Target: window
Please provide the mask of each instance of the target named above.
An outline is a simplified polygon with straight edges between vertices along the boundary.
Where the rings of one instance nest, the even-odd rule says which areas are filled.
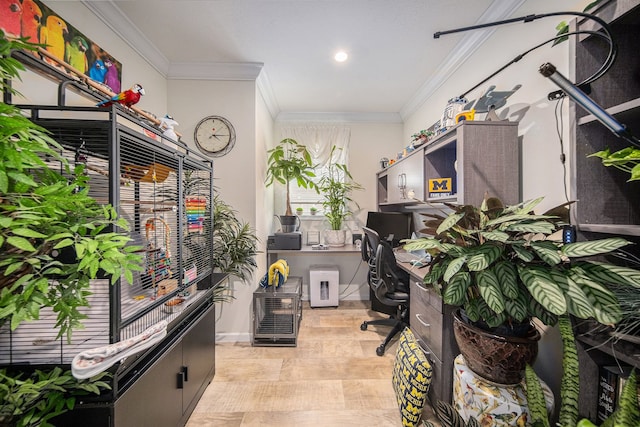
[[[315,172],[317,182],[326,171],[330,160],[336,163],[348,164],[348,152],[350,136],[350,128],[342,126],[322,125],[300,125],[296,126],[281,127],[281,139],[291,138],[306,146],[311,155],[313,164],[317,165]],[[303,214],[308,214],[311,207],[317,208],[319,213],[322,214],[322,195],[311,189],[300,188],[293,182],[290,188],[292,209],[303,208]],[[329,159],[333,145],[338,148],[334,153],[334,159]]]

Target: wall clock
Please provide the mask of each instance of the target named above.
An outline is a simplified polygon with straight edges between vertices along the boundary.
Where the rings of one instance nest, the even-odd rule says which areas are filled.
[[[206,155],[214,157],[219,157],[225,155],[232,149],[235,144],[236,137],[235,130],[230,121],[225,118],[220,116],[213,115],[203,118],[195,127],[194,136],[194,140],[198,148]]]

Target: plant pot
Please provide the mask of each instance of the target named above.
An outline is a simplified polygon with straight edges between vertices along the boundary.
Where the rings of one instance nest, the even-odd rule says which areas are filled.
[[[324,230],[324,243],[331,247],[341,247],[345,245],[346,235],[346,230]]]
[[[300,218],[296,215],[280,215],[276,217],[278,218],[281,225],[282,233],[289,233],[298,231],[300,226]]]
[[[526,337],[504,336],[478,328],[462,320],[460,312],[456,311],[454,315],[454,334],[460,350],[469,368],[478,375],[490,381],[501,384],[513,385],[521,382],[526,364],[533,364],[538,352],[538,342],[541,337],[539,332],[532,324]]]

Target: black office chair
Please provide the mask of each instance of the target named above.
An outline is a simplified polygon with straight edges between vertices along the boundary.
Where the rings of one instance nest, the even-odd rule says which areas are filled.
[[[375,266],[375,261],[377,248],[380,241],[380,237],[376,231],[367,227],[363,227],[364,234],[363,239],[361,246],[361,256],[363,261],[367,263],[368,267],[368,274],[367,279],[369,284],[371,283],[372,277],[376,275]]]
[[[396,313],[392,315],[388,318],[369,321],[364,321],[361,326],[361,330],[367,330],[368,325],[385,325],[392,326],[392,330],[388,334],[383,342],[376,350],[377,356],[383,356],[388,343],[409,324],[409,275],[397,266],[395,257],[392,247],[387,242],[379,241],[377,248],[375,258],[374,272],[370,274],[370,279],[369,284],[376,298],[384,305],[395,308]]]

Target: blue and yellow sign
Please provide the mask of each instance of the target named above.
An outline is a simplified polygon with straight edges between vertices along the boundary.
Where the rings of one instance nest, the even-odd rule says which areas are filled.
[[[445,192],[452,193],[452,178],[438,178],[436,179],[429,179],[428,182],[429,193],[440,193]]]

